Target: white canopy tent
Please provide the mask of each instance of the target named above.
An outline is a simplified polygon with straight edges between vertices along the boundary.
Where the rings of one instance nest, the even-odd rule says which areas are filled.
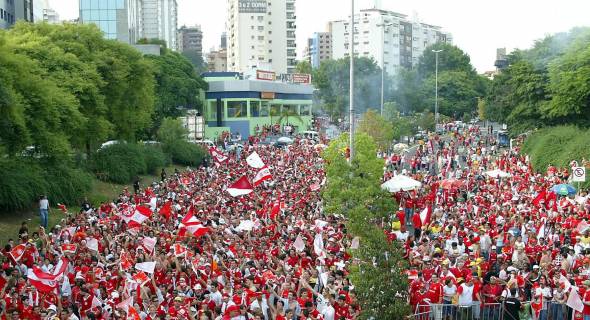
[[[500,178],[510,177],[512,175],[508,173],[498,169],[494,169],[496,170],[493,170],[485,172],[485,176],[486,175],[490,177],[495,178],[501,177]]]
[[[419,188],[423,185],[419,182],[407,176],[403,175],[397,175],[381,185],[381,188],[390,192],[398,192],[402,190],[405,191],[420,189]]]

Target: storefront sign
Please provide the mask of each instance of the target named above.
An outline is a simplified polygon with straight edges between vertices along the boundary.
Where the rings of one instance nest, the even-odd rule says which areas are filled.
[[[261,99],[275,99],[275,93],[273,92],[261,92]]]
[[[276,80],[276,76],[275,72],[258,70],[256,72],[256,78],[259,80],[274,81]]]
[[[310,84],[311,82],[311,75],[309,74],[280,74],[280,79],[282,82],[298,84]]]
[[[239,13],[266,13],[267,11],[267,0],[239,0],[238,3],[239,9]]]

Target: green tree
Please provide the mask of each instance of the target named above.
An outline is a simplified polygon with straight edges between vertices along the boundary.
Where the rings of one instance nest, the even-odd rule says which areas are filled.
[[[462,71],[444,71],[439,73],[438,78],[438,101],[439,113],[453,117],[460,117],[465,113],[469,114],[473,112],[477,109],[477,97],[481,96],[485,94],[485,89],[479,86],[480,76]],[[435,92],[435,76],[430,76],[423,82],[422,93],[426,98],[424,100],[428,107],[427,110],[434,112],[435,102],[434,104]]]
[[[463,72],[473,75],[477,74],[476,73],[474,68],[471,64],[470,57],[459,48],[451,44],[439,42],[424,49],[424,54],[420,57],[417,68],[419,77],[423,79],[435,74],[436,62],[436,55],[432,50],[443,50],[438,53],[438,70],[439,74],[446,71]]]
[[[196,109],[202,111],[202,103],[199,97],[200,93],[208,88],[208,84],[197,75],[193,66],[185,57],[178,53],[166,49],[162,55],[158,56],[147,56],[154,67],[156,84],[155,107],[154,113],[152,118],[153,122],[151,132],[155,132],[164,118],[169,117],[175,118],[182,115],[182,110],[178,107],[183,107],[189,109]]]
[[[417,122],[418,126],[423,130],[435,131],[435,115],[431,112],[425,112],[420,115],[420,116]]]
[[[369,109],[367,112],[363,114],[358,126],[358,131],[363,132],[371,136],[373,140],[381,150],[386,150],[390,145],[392,141],[394,133],[393,127],[392,123],[386,120],[374,111]]]
[[[356,261],[351,269],[351,278],[362,309],[361,319],[401,319],[409,313],[407,302],[407,278],[404,272],[408,265],[402,257],[402,251],[398,243],[389,243],[379,225],[381,219],[394,209],[395,205],[390,195],[380,188],[381,178],[383,174],[384,160],[376,157],[377,147],[370,136],[364,133],[356,133],[355,138],[356,153],[351,165],[345,160],[344,151],[348,146],[348,138],[346,134],[333,141],[323,154],[326,163],[327,185],[322,194],[326,210],[330,214],[343,214],[348,218],[347,227],[351,234],[360,238],[360,248],[351,252]]]
[[[310,62],[305,60],[303,60],[298,62],[295,69],[296,71],[296,73],[307,74],[312,74],[312,66]]]
[[[196,74],[199,75],[207,71],[207,65],[204,60],[202,55],[198,52],[195,50],[184,50],[182,53],[183,56],[189,60],[194,67],[195,69]]]
[[[188,132],[188,130],[184,127],[179,119],[168,118],[164,118],[160,127],[158,130],[157,135],[158,140],[164,144],[172,144],[173,142],[186,139]]]
[[[590,29],[579,35],[563,53],[562,55],[549,64],[549,88],[552,98],[550,103],[543,104],[540,108],[547,118],[558,123],[565,124],[578,124],[586,126],[590,126]]]

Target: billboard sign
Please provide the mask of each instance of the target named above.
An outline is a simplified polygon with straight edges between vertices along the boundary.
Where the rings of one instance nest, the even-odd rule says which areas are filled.
[[[267,0],[239,0],[238,3],[239,9],[239,13],[266,13],[267,11]]]
[[[261,80],[271,81],[275,81],[276,80],[276,76],[275,72],[259,70],[257,70],[256,73],[256,79]]]
[[[310,84],[311,82],[311,75],[309,74],[280,74],[280,80],[283,82],[298,84]]]

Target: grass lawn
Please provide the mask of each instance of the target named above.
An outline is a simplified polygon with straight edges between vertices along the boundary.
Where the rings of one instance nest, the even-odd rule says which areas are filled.
[[[37,230],[37,228],[40,224],[40,218],[37,211],[36,204],[33,208],[25,211],[0,213],[0,244],[3,248],[10,238],[17,240],[18,232],[22,222],[27,221],[30,233]],[[98,180],[94,180],[93,188],[86,196],[93,205],[98,205],[103,201],[110,201],[116,198],[122,190],[127,186],[132,193],[133,188],[131,184],[123,185],[105,182]],[[62,211],[56,208],[56,204],[51,202],[51,195],[48,194],[51,206],[49,214],[49,226],[50,228],[59,223],[65,216]],[[144,175],[140,177],[142,187],[149,185],[154,181],[160,181],[160,175]],[[174,169],[185,170],[184,166],[173,165],[166,168],[169,177],[174,171]],[[81,208],[77,205],[68,207],[69,211],[75,212]]]

